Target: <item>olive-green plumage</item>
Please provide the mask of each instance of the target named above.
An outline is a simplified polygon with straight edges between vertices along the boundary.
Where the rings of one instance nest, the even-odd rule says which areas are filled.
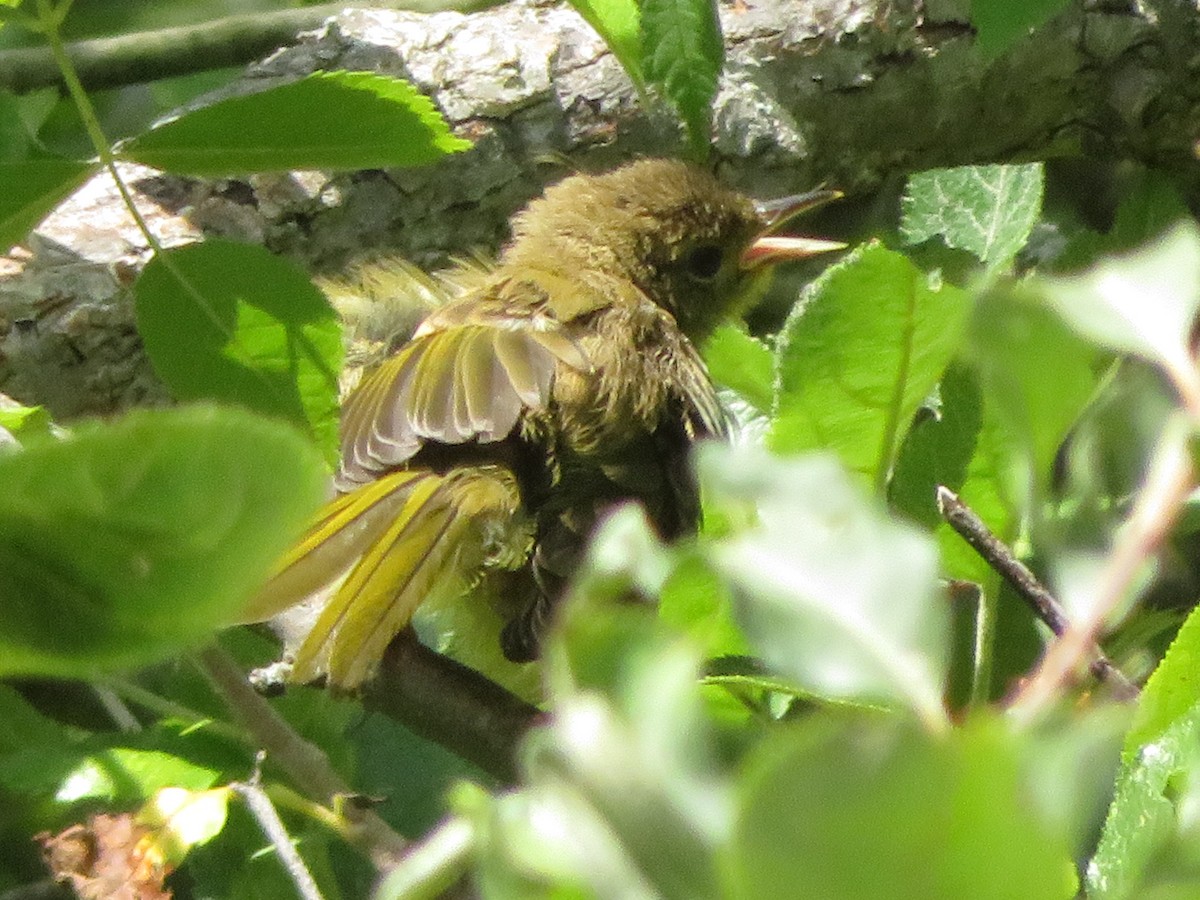
[[[513,219],[513,238],[492,270],[424,320],[411,339],[363,379],[342,408],[342,462],[335,481],[338,493],[256,602],[253,612],[263,617],[341,581],[296,655],[292,678],[303,682],[324,675],[331,684],[352,689],[368,677],[389,642],[431,593],[461,592],[488,572],[510,572],[506,583],[525,607],[503,633],[505,653],[516,660],[533,656],[543,617],[576,566],[596,519],[617,501],[637,499],[665,539],[696,531],[700,504],[685,458],[693,441],[727,431],[724,414],[697,348],[717,324],[752,300],[770,263],[838,248],[837,244],[769,235],[791,212],[828,198],[829,193],[759,205],[699,170],[678,162],[647,159],[602,175],[574,175],[550,188]]]

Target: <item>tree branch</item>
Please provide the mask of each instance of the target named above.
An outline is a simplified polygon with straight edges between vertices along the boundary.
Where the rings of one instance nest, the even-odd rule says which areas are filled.
[[[393,640],[384,656],[379,673],[363,695],[364,707],[391,717],[419,735],[443,746],[508,785],[517,780],[516,750],[524,734],[540,720],[544,713],[479,673],[422,645],[410,628]]]
[[[86,90],[93,91],[247,64],[293,42],[300,32],[314,29],[346,8],[346,3],[331,3],[323,5],[226,17],[197,24],[68,43],[66,49]],[[0,88],[20,94],[40,88],[63,85],[62,75],[48,47],[37,46],[0,51]],[[355,6],[399,9],[427,13],[448,10],[468,11],[485,7],[495,0],[361,0]]]

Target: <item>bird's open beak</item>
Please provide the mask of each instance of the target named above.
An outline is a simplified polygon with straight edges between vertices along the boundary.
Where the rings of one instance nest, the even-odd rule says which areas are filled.
[[[778,235],[776,231],[796,216],[842,197],[842,193],[835,190],[817,190],[808,193],[786,197],[770,201],[761,201],[756,203],[758,211],[766,225],[763,231],[744,251],[741,258],[741,267],[746,270],[758,268],[763,265],[808,258],[823,253],[844,249],[847,245],[841,242],[806,237]]]

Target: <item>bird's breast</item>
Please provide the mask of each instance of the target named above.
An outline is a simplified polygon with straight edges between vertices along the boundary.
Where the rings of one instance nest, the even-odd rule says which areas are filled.
[[[553,392],[553,413],[563,440],[572,452],[583,455],[610,455],[640,441],[658,428],[670,408],[671,398],[679,394],[675,369],[685,339],[668,313],[650,305],[630,308],[620,307],[601,311],[580,326],[575,338],[591,364],[589,372],[562,367],[556,376]]]

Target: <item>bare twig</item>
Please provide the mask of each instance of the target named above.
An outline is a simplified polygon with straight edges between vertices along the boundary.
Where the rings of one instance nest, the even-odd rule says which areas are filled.
[[[291,879],[301,900],[322,900],[322,895],[309,870],[297,851],[271,800],[257,783],[235,782],[228,786],[240,796],[248,809],[271,844],[281,864]]]
[[[1146,482],[1136,498],[1133,509],[1104,565],[1097,581],[1097,597],[1086,617],[1070,624],[1059,641],[1050,647],[1038,668],[1020,691],[1010,709],[1027,722],[1036,717],[1058,694],[1060,688],[1095,643],[1106,619],[1121,602],[1145,561],[1149,559],[1164,539],[1180,508],[1194,484],[1193,469],[1186,439],[1181,429],[1168,428],[1154,456]]]
[[[504,783],[511,783],[516,780],[515,752],[521,738],[542,716],[541,711],[475,671],[425,647],[409,629],[394,639],[384,657],[379,674],[364,696],[364,705],[396,720],[418,734],[444,746]]]
[[[332,767],[322,751],[299,735],[249,684],[237,663],[223,650],[213,647],[199,655],[203,670],[217,691],[225,700],[238,722],[253,736],[255,744],[265,750],[272,762],[280,766],[303,792],[329,806],[338,805],[339,800],[354,793]],[[345,816],[352,821],[349,838],[369,853],[380,871],[390,870],[406,846],[406,842],[373,811],[361,809],[354,804],[341,804]]]
[[[965,504],[957,494],[942,485],[937,488],[938,508],[944,519],[980,556],[993,570],[1000,574],[1056,636],[1061,637],[1067,632],[1071,624],[1066,612],[1050,592],[1037,578],[987,526],[977,514]],[[1116,696],[1124,701],[1138,696],[1138,688],[1108,658],[1093,640],[1089,649],[1092,656],[1090,669],[1097,679],[1109,684]]]

